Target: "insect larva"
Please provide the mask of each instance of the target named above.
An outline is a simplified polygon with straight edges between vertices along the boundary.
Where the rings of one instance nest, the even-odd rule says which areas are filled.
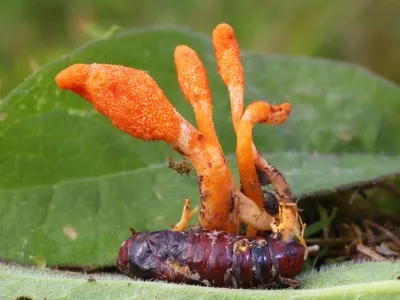
[[[165,230],[163,231],[134,233],[131,237],[122,244],[117,261],[117,265],[120,271],[130,277],[135,277],[145,279],[156,279],[170,282],[192,284],[219,287],[248,288],[275,288],[298,287],[300,282],[292,278],[303,269],[305,248],[297,242],[286,243],[274,237],[258,238],[249,239],[243,236],[239,236],[219,231],[210,231],[194,230],[183,232]]]

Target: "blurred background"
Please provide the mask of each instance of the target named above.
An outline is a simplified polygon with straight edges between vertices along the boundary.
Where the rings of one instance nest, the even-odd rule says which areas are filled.
[[[84,43],[104,35],[114,26],[118,26],[121,30],[156,25],[176,25],[188,27],[209,35],[217,23],[228,22],[233,26],[242,49],[251,51],[330,58],[359,64],[393,81],[400,83],[400,0],[337,0],[333,1],[315,0],[253,0],[245,1],[219,0],[121,0],[117,1],[101,0],[1,0],[0,8],[0,99],[34,70],[54,59],[70,52]]]

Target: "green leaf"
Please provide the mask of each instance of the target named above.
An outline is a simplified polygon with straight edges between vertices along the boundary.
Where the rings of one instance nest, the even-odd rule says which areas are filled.
[[[335,216],[337,212],[337,208],[335,207],[332,212],[330,216],[328,216],[326,211],[323,207],[319,205],[318,208],[320,215],[321,219],[310,225],[306,227],[306,229],[303,237],[305,238],[309,237],[325,228],[331,223]]]
[[[233,156],[236,142],[230,118],[228,94],[217,73],[210,39],[193,32],[174,28],[160,28],[124,33],[86,45],[72,54],[50,64],[28,78],[8,96],[0,106],[0,216],[1,220],[0,243],[0,258],[23,263],[34,263],[29,257],[42,257],[48,265],[95,265],[114,264],[120,243],[130,235],[129,226],[139,230],[166,229],[179,218],[185,196],[189,196],[195,204],[199,202],[196,177],[182,177],[165,166],[171,151],[165,144],[136,140],[114,128],[107,119],[95,112],[88,103],[72,93],[59,90],[54,81],[55,74],[74,62],[119,64],[146,70],[155,78],[179,112],[193,122],[193,112],[178,88],[173,58],[173,49],[180,44],[189,45],[197,51],[207,67],[214,99],[214,120],[225,154]],[[338,186],[400,172],[400,139],[395,137],[400,126],[400,88],[358,67],[329,61],[242,53],[246,72],[246,103],[259,99],[278,102],[289,100],[293,104],[292,114],[287,123],[277,127],[258,126],[254,133],[255,143],[271,162],[284,172],[296,196],[323,190],[334,191]]]
[[[157,282],[146,282],[133,280],[117,275],[105,275],[101,274],[85,275],[77,275],[60,272],[31,269],[0,264],[0,296],[5,299],[14,299],[20,296],[30,297],[34,299],[104,299],[148,299],[153,298],[174,299],[254,299],[299,299],[376,299],[386,297],[392,298],[400,293],[400,283],[397,278],[400,271],[400,262],[377,262],[358,264],[346,264],[340,265],[335,268],[328,268],[320,272],[307,273],[302,276],[303,284],[303,290],[252,290],[212,289],[204,287],[180,285]]]

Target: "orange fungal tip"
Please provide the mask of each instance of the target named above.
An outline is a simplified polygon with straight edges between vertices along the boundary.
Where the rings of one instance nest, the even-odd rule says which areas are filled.
[[[75,64],[68,67],[59,73],[55,78],[57,85],[62,89],[69,89],[73,88],[73,86],[86,81],[90,71],[90,65],[84,64]]]
[[[232,27],[227,24],[219,24],[214,30],[212,34],[212,41],[216,57],[217,64],[218,70],[224,83],[228,86],[244,85],[244,74],[243,67],[240,60],[240,49]]]
[[[233,28],[229,25],[225,23],[220,23],[222,24],[217,25],[212,34],[212,38],[216,43],[216,45],[221,46],[216,48],[220,49],[224,49],[229,48],[233,45],[236,44],[237,46],[237,41],[234,32]]]
[[[175,48],[174,55],[175,60],[185,57],[190,58],[193,54],[195,51],[189,47],[185,45],[179,45]]]
[[[147,72],[123,66],[102,64],[94,64],[88,65],[78,64],[70,67],[57,74],[56,81],[59,86],[64,89],[68,89],[80,95],[93,104],[98,111],[108,117],[115,126],[133,136],[145,140],[161,140],[169,142],[174,142],[178,140],[180,133],[180,127],[182,122],[182,118],[176,111],[152,77]]]
[[[84,86],[87,79],[90,73],[90,65],[84,64],[74,64],[65,69],[58,74],[55,79],[58,86],[62,89],[67,89],[72,91],[84,97],[85,97]]]
[[[208,107],[209,113],[212,113],[211,98],[211,92],[210,92],[206,70],[200,59],[195,51],[189,47],[184,45],[181,45],[175,48],[174,57],[177,70],[179,84],[183,93],[188,101],[193,106],[198,104],[201,102],[206,102]]]
[[[279,125],[285,122],[289,116],[291,111],[291,107],[290,103],[284,103],[277,105],[271,105],[268,103],[260,101],[252,103],[247,107],[243,116],[243,121],[249,121],[253,123],[262,123],[266,124]]]

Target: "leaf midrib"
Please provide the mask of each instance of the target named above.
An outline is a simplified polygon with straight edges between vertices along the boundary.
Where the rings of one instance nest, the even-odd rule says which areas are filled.
[[[11,188],[6,188],[0,189],[0,191],[6,191],[10,192],[17,191],[31,191],[50,188],[55,189],[62,187],[64,185],[88,182],[96,181],[100,179],[107,179],[136,174],[154,171],[168,167],[167,162],[156,162],[144,167],[104,174],[100,174],[88,177],[84,177],[65,180],[55,183],[51,183],[40,185],[35,185],[23,187]],[[318,158],[337,158],[348,155],[355,156],[375,156],[383,158],[398,158],[400,161],[400,155],[375,155],[368,153],[346,153],[338,155],[330,154],[318,154]],[[269,153],[263,155],[268,159],[281,155],[295,155],[303,157],[315,157],[315,153],[303,153],[292,151],[286,151],[282,153]],[[369,179],[350,182],[345,186],[358,183],[362,184],[375,179],[388,177],[389,176],[400,176],[400,169],[399,172],[384,173],[377,177],[373,177]],[[235,154],[224,155],[228,161],[235,159]],[[316,190],[311,194],[323,192],[326,190]]]
[[[140,289],[145,291],[143,295],[147,293],[154,295],[155,292],[161,294],[168,290],[172,292],[177,296],[213,295],[239,297],[273,297],[276,299],[282,299],[294,297],[297,299],[309,299],[316,297],[350,295],[384,295],[395,294],[400,288],[398,280],[392,280],[372,281],[361,283],[342,285],[335,285],[331,287],[311,288],[304,287],[303,289],[294,291],[292,290],[240,290],[221,288],[213,288],[183,285],[160,282],[146,282],[139,280],[124,279],[121,275],[106,276],[98,274],[91,274],[97,281],[90,284],[97,285],[103,285],[110,293],[124,285],[129,285],[126,287],[133,290]],[[52,283],[59,282],[60,286],[66,283],[73,284],[65,289],[59,292],[67,297],[71,294],[72,290],[82,285],[88,285],[88,291],[91,286],[88,282],[88,276],[77,274],[76,275],[46,271],[41,272],[33,269],[25,269],[27,274],[23,276],[14,274],[15,271],[22,271],[17,267],[0,266],[1,275],[9,276],[10,279],[14,279],[12,285],[19,284],[23,281],[25,285],[30,285],[30,279],[34,282],[36,286],[41,283],[46,286],[46,282]],[[36,274],[29,272],[34,271]]]

